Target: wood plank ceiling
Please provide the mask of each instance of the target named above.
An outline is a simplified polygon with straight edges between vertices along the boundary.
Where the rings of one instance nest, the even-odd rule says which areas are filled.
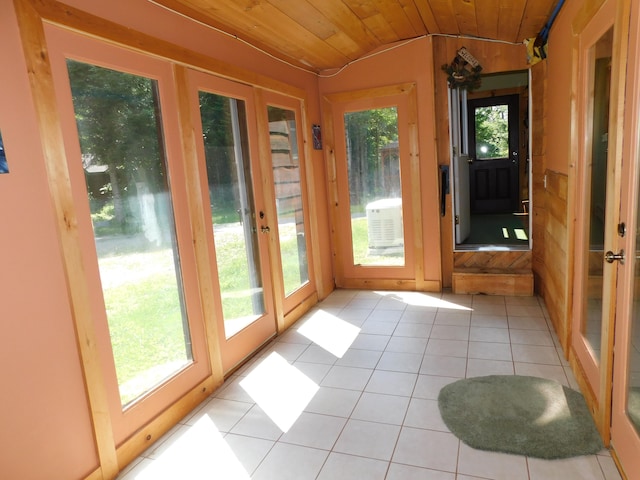
[[[342,67],[384,45],[429,34],[444,34],[470,36],[516,43],[537,35],[544,26],[558,0],[148,0],[237,37],[281,59],[315,72]]]

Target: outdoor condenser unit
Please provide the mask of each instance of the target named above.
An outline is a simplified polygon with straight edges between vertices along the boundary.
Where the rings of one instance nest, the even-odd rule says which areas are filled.
[[[390,198],[386,199],[377,200],[366,205],[366,213],[368,224],[368,240],[369,248],[373,249],[403,246],[402,198]]]

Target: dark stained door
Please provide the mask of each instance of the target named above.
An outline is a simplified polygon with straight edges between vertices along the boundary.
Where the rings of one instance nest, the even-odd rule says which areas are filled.
[[[507,95],[468,100],[468,114],[470,169],[470,201],[472,213],[507,213],[519,211],[519,160],[518,95]]]

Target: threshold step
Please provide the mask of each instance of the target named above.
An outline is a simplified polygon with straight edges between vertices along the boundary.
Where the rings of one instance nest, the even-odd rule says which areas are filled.
[[[533,271],[526,269],[511,269],[479,268],[454,268],[452,286],[453,293],[460,294],[476,294],[497,295],[520,296],[532,296],[534,291],[534,282]]]

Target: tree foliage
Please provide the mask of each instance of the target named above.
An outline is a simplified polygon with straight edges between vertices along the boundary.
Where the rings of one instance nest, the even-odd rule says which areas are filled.
[[[476,150],[476,158],[482,159],[499,158],[508,158],[509,144],[508,105],[494,105],[485,107],[477,107],[475,110],[475,128]]]
[[[346,138],[351,200],[351,205],[359,205],[378,196],[386,196],[388,192],[381,191],[383,183],[378,178],[382,171],[380,167],[381,157],[381,149],[386,146],[398,141],[398,134],[397,109],[393,107],[352,112],[345,114],[345,132]]]
[[[163,191],[166,187],[163,146],[159,116],[159,107],[156,82],[150,79],[76,61],[71,60],[67,62],[81,150],[86,163],[107,167],[108,181],[100,190],[110,193],[114,207],[115,222],[123,229],[129,228],[126,198],[136,193],[136,182],[143,182],[152,193]]]

